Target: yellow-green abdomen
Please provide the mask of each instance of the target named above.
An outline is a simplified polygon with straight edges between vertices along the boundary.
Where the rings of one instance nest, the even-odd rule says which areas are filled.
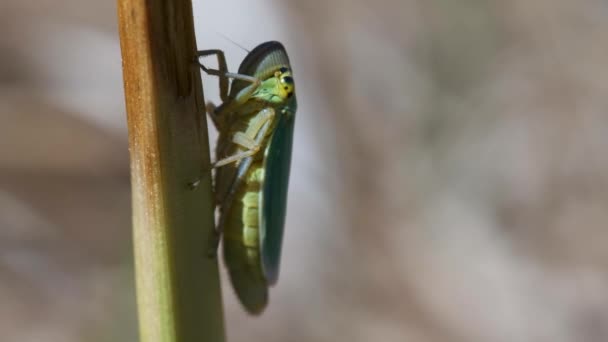
[[[244,183],[238,191],[226,217],[224,232],[224,257],[236,294],[249,312],[255,314],[263,312],[268,300],[268,287],[262,269],[260,257],[259,216],[259,199],[263,174],[262,163],[258,161],[252,164],[245,178]]]

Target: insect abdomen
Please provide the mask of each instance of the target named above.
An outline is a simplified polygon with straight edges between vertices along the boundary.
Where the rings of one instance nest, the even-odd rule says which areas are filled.
[[[268,286],[263,274],[260,258],[259,217],[258,209],[261,184],[263,177],[263,169],[260,161],[252,164],[243,184],[235,197],[227,217],[224,229],[224,258],[236,293],[240,300],[248,311],[253,314],[261,313],[267,304],[268,298]]]

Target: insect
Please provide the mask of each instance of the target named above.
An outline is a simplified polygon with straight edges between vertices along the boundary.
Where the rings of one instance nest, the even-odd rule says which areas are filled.
[[[208,74],[218,76],[222,104],[216,107],[212,104],[207,104],[207,111],[219,133],[216,151],[214,186],[215,201],[220,213],[216,229],[217,237],[214,252],[222,234],[224,258],[233,287],[240,301],[250,314],[260,314],[266,307],[268,300],[268,288],[276,283],[278,278],[285,219],[294,123],[297,106],[293,77],[289,60],[284,46],[275,40],[261,44],[248,53],[236,73],[227,72],[225,57],[222,50],[205,50],[197,52],[197,58],[216,54],[218,61],[218,69],[209,69],[199,62],[200,67]]]

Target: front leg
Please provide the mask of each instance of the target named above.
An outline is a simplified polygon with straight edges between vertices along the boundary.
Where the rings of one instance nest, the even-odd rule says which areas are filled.
[[[252,83],[251,85],[243,89],[236,97],[237,103],[243,103],[247,101],[252,93],[258,88],[261,83],[259,79],[250,75],[228,72],[225,57],[223,51],[219,50],[203,50],[197,52],[197,63],[204,72],[210,75],[218,76],[220,89],[220,97],[223,103],[227,103],[230,102],[228,84],[228,79],[234,79]],[[218,69],[207,68],[207,67],[199,61],[200,57],[210,56],[208,55],[216,55],[218,60]]]
[[[223,76],[224,74],[228,72],[227,67],[226,59],[223,51],[218,49],[214,49],[210,50],[205,50],[197,51],[196,57],[197,63],[202,70],[208,74],[218,76],[219,78],[220,97],[223,103],[228,100],[228,78]],[[218,62],[218,70],[210,69],[204,66],[200,61],[201,56],[202,57],[210,56],[215,54]]]

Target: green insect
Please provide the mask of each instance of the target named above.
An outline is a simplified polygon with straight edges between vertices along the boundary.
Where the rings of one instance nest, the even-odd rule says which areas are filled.
[[[236,73],[227,72],[225,57],[221,50],[206,50],[198,52],[197,57],[216,55],[218,60],[218,69],[210,69],[199,63],[204,72],[219,77],[221,105],[217,107],[209,103],[207,111],[219,133],[216,154],[214,185],[216,205],[219,209],[220,215],[216,230],[219,244],[219,234],[223,235],[224,257],[235,292],[246,310],[252,314],[260,314],[268,303],[268,287],[277,283],[279,271],[285,217],[295,115],[297,106],[294,84],[290,63],[282,43],[271,41],[259,45],[246,56]],[[233,79],[228,90],[229,79]]]

